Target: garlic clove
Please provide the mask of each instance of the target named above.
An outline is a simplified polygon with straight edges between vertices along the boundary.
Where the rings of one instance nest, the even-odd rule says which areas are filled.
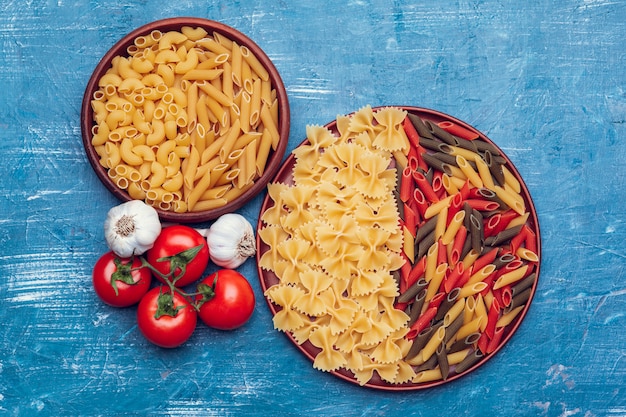
[[[253,229],[250,223],[241,215],[234,213],[227,213],[218,218],[211,226],[206,234],[207,241],[211,258],[214,263],[223,267],[233,269],[239,266],[256,253],[256,243]]]
[[[132,200],[114,207],[109,210],[104,224],[105,238],[110,249],[119,256],[126,258],[135,255],[140,255],[152,247],[153,243],[161,232],[161,226],[158,214],[154,208],[143,202],[138,200]]]

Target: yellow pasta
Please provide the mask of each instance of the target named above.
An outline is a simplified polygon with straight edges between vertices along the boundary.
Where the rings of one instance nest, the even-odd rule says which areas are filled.
[[[391,154],[373,146],[371,140],[359,144],[333,135],[321,128],[307,127],[307,136],[312,146],[297,153],[297,163],[302,166],[301,174],[294,173],[295,185],[270,184],[267,191],[276,204],[260,217],[265,224],[258,234],[272,249],[262,255],[259,265],[273,271],[282,282],[267,289],[266,295],[283,309],[274,318],[274,325],[279,330],[293,332],[295,338],[302,342],[308,340],[322,349],[314,364],[316,368],[326,371],[346,367],[354,373],[358,382],[365,385],[376,371],[386,381],[395,383],[411,381],[416,373],[403,359],[411,345],[406,339],[408,315],[392,306],[398,293],[397,283],[390,272],[403,264],[402,246],[413,239],[409,232],[400,230],[398,209],[391,193],[397,180],[394,169],[389,169]],[[366,177],[361,169],[377,174],[370,185],[338,188],[335,178],[356,185]],[[271,133],[265,130],[259,140],[259,148],[271,146]],[[445,266],[434,265],[433,289],[445,271]],[[371,191],[380,188],[388,190],[375,199],[370,196]],[[310,281],[308,274],[311,269],[315,271],[316,281]],[[263,104],[269,118],[273,118],[270,106]],[[317,180],[313,180],[310,172],[318,172]],[[436,263],[436,244],[432,250]],[[337,347],[331,355],[329,346]]]
[[[486,305],[484,299],[481,294],[479,294],[474,298],[475,302],[474,317],[482,319],[479,326],[480,330],[484,331],[487,325],[487,316],[488,314]]]
[[[455,302],[455,303],[448,311],[444,316],[443,323],[446,328],[448,326],[462,313],[466,306],[466,298],[462,298]]]
[[[461,210],[454,215],[451,221],[448,225],[446,229],[441,238],[443,244],[446,245],[450,244],[453,241],[456,234],[462,225],[465,217],[465,211]]]
[[[207,34],[207,32],[204,28],[200,27],[183,26],[182,28],[181,26],[181,33],[186,36],[186,38],[193,41],[197,41],[204,38]]]
[[[451,200],[451,196],[449,196],[445,198],[440,200],[439,201],[434,203],[429,206],[424,215],[425,219],[429,219],[440,213],[446,208],[449,206]]]
[[[240,53],[256,76],[257,75],[261,80],[268,81],[269,79],[269,74],[267,70],[260,62],[256,56],[246,47],[242,45],[240,48]]]
[[[242,58],[241,50],[236,42],[232,42],[231,57],[231,66],[232,70],[231,74],[233,82],[236,86],[242,87],[242,75],[241,77],[242,62],[243,56]]]
[[[260,118],[263,124],[264,129],[268,131],[272,139],[272,148],[276,149],[279,138],[280,140],[279,134],[276,123],[270,111],[270,107],[264,105],[261,107]]]
[[[474,161],[477,167],[477,171],[480,178],[484,186],[485,187],[493,191],[494,186],[495,186],[493,178],[491,173],[487,164],[484,160],[480,155],[476,154]]]
[[[270,133],[266,130],[264,130],[261,137],[257,153],[256,166],[257,173],[259,176],[263,175],[264,171],[267,161],[272,145],[273,141]]]
[[[505,312],[498,320],[496,323],[496,327],[498,328],[500,327],[504,327],[510,324],[517,316],[523,310],[524,306],[518,306],[509,311]]]
[[[438,250],[439,246],[436,242],[429,247],[426,257],[425,278],[428,283],[435,276],[435,272],[437,267],[437,262]]]
[[[444,204],[439,211],[435,228],[435,241],[439,241],[440,238],[444,235],[446,227],[446,223],[448,210],[448,204]]]
[[[120,164],[137,167],[140,182],[133,186],[126,183],[127,177],[115,174],[113,178],[135,198],[141,198],[162,209],[166,207],[175,212],[197,210],[225,202],[244,192],[262,175],[272,150],[277,148],[279,138],[276,94],[267,70],[250,50],[217,33],[208,34],[202,27],[185,26],[180,29],[163,32],[156,30],[136,38],[127,50],[128,56],[116,56],[111,61],[111,66],[98,81],[98,89],[92,96],[91,107],[93,111],[92,144],[100,157],[100,163],[109,170]],[[229,183],[211,193],[205,188],[230,179]],[[208,162],[219,154],[218,162]],[[147,192],[153,188],[166,191]],[[208,172],[220,168],[207,178]],[[199,198],[205,194],[216,198]],[[201,190],[191,195],[198,185]]]
[[[430,339],[426,345],[420,353],[422,362],[426,362],[434,354],[437,348],[443,340],[445,336],[445,327],[441,326],[437,328],[437,329],[434,335]]]
[[[432,299],[439,290],[439,288],[445,276],[448,265],[444,263],[439,265],[438,265],[431,279],[428,283],[428,287],[426,293],[425,300],[428,301]]]
[[[470,182],[474,187],[481,188],[483,187],[483,182],[481,178],[478,173],[474,170],[465,157],[461,155],[456,155],[456,160],[457,164],[463,173],[468,178]]]
[[[478,317],[465,324],[457,331],[456,336],[456,340],[460,340],[464,339],[471,334],[480,332],[481,322],[485,319],[482,317]]]
[[[441,371],[438,367],[434,369],[419,372],[413,379],[412,381],[416,383],[422,383],[440,380],[443,378]]]
[[[121,159],[126,163],[130,165],[139,165],[143,163],[143,158],[142,158],[133,152],[133,146],[132,141],[128,138],[124,138],[121,142],[119,150]]]
[[[504,286],[509,285],[520,280],[525,276],[529,266],[526,264],[512,271],[506,273],[500,276],[495,282],[492,289],[496,290]]]
[[[516,255],[520,257],[521,259],[526,260],[532,262],[538,262],[539,258],[537,254],[534,252],[526,248],[522,247],[521,247],[516,251]]]
[[[484,290],[488,287],[488,284],[484,282],[476,282],[478,283],[470,284],[466,284],[463,288],[462,286],[461,290],[459,294],[459,297],[468,297],[476,294],[483,291]]]
[[[239,137],[241,132],[239,119],[237,119],[230,128],[225,138],[224,142],[218,152],[221,161],[224,162],[226,158],[230,153],[234,146],[235,142]]]
[[[500,186],[494,186],[494,191],[499,198],[512,209],[522,216],[526,212],[523,200],[518,199],[518,195],[506,190]]]
[[[506,186],[507,185],[516,193],[520,193],[521,191],[521,185],[520,183],[512,172],[505,166],[503,166],[502,169],[504,176]]]
[[[480,282],[484,280],[491,274],[496,270],[495,265],[491,264],[488,264],[477,271],[472,273],[472,274],[466,284],[474,284]]]

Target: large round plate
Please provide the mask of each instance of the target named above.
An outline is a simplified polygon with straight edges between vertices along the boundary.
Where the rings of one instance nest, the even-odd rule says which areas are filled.
[[[495,147],[506,161],[505,165],[514,175],[521,185],[521,195],[525,202],[529,217],[526,223],[536,235],[537,254],[539,258],[535,268],[536,278],[530,289],[530,295],[522,310],[511,323],[504,328],[504,332],[497,347],[468,368],[458,373],[450,372],[448,379],[417,383],[392,384],[384,381],[375,371],[371,380],[363,386],[376,389],[391,391],[405,391],[429,388],[453,381],[474,371],[494,356],[512,337],[522,322],[528,310],[537,287],[541,255],[541,243],[538,220],[534,205],[529,192],[521,176],[513,164],[503,151],[481,132],[464,122],[446,114],[429,109],[409,106],[394,106],[418,116],[423,120],[436,123],[445,122],[451,122],[468,130],[479,136],[477,140],[481,140]],[[265,226],[261,220],[263,213],[274,205],[269,195],[264,199],[260,212],[257,230],[257,265],[263,255],[269,248],[260,238],[258,232]],[[293,173],[295,158],[292,153],[286,160],[272,182],[278,182],[286,184],[294,184]],[[284,333],[293,343],[300,352],[313,362],[320,349],[311,344],[308,340],[302,344],[298,344],[291,333]],[[281,282],[273,272],[262,269],[259,265],[258,270],[261,286],[264,292],[272,286]],[[342,368],[336,371],[330,371],[333,375],[348,382],[358,384],[353,373]],[[270,311],[275,315],[281,308],[273,303],[266,297]],[[337,133],[336,120],[324,125],[334,133]],[[300,146],[307,144],[306,138]],[[372,109],[376,111],[381,107]]]

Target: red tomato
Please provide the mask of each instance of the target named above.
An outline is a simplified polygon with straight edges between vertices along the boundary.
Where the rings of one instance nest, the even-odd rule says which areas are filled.
[[[176,292],[172,294],[168,287],[163,286],[153,288],[142,298],[137,309],[137,315],[138,327],[147,340],[156,345],[165,348],[172,348],[180,346],[190,338],[196,328],[197,320],[197,312],[185,297]]]
[[[92,281],[95,292],[102,301],[107,304],[116,307],[127,307],[138,303],[150,287],[152,276],[149,268],[143,267],[140,258],[134,257],[132,261],[128,258],[120,258],[111,251],[101,256],[94,266],[92,274]]]
[[[206,239],[197,231],[189,226],[179,225],[175,225],[164,228],[154,243],[153,247],[147,252],[146,257],[149,263],[157,270],[164,275],[170,274],[172,267],[174,270],[174,276],[169,279],[177,278],[174,284],[178,287],[182,287],[198,280],[202,275],[209,261],[209,249]],[[185,255],[193,255],[189,251],[193,252],[193,248],[197,248],[197,252],[193,257]],[[156,274],[155,275],[158,279],[164,282],[163,278]],[[167,257],[172,257],[171,260],[158,260]]]
[[[205,294],[196,296],[196,302],[200,302],[199,315],[201,320],[210,327],[222,330],[231,330],[243,326],[250,318],[254,310],[255,300],[253,289],[245,277],[236,271],[228,269],[222,269],[202,280],[198,287],[198,291]]]

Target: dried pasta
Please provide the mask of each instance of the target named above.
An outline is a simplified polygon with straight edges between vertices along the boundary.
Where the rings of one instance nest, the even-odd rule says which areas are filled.
[[[392,308],[399,291],[391,271],[398,268],[403,236],[399,227],[400,217],[392,195],[397,181],[390,148],[404,146],[405,138],[397,132],[404,116],[385,128],[397,134],[389,133],[383,147],[374,145],[374,139],[382,130],[369,106],[352,115],[353,122],[340,137],[319,126],[307,126],[308,143],[295,151],[294,185],[270,184],[268,189],[274,204],[261,218],[264,225],[260,232],[261,239],[272,248],[263,255],[260,266],[275,273],[281,281],[266,291],[266,295],[282,312],[273,323],[280,331],[292,331],[281,317],[295,314],[284,312],[292,309],[302,320],[302,328],[315,328],[306,339],[299,333],[301,341],[309,340],[322,351],[315,358],[314,367],[326,372],[345,367],[352,370],[361,382],[366,383],[375,371],[388,382],[407,381],[414,376],[413,370],[401,364],[407,342],[404,338],[409,318],[403,311]],[[311,237],[297,264],[305,266],[303,271],[287,268],[290,254],[281,254],[279,247],[301,241],[302,235]],[[295,289],[302,290],[301,299],[291,302],[282,293],[293,294]],[[273,230],[280,231],[284,243],[275,243]],[[371,137],[353,140],[364,132]]]
[[[395,107],[373,109],[369,105],[350,115],[337,116],[335,132],[321,126],[307,126],[307,142],[294,150],[293,183],[274,182],[268,186],[269,207],[260,215],[259,237],[267,248],[260,257],[259,267],[275,275],[279,281],[265,291],[266,298],[278,308],[274,320],[275,329],[291,333],[299,345],[309,341],[317,350],[313,366],[325,372],[346,368],[362,386],[376,379],[389,384],[417,384],[448,379],[466,371],[494,351],[510,331],[511,324],[518,320],[530,298],[540,260],[539,245],[522,187],[498,149],[473,132],[449,121],[436,123]]]
[[[276,111],[276,92],[267,70],[249,49],[227,39],[219,33],[208,33],[204,28],[185,26],[179,31],[158,32],[138,37],[127,51],[129,56],[114,57],[111,66],[98,81],[98,89],[91,99],[94,121],[92,144],[101,157],[100,162],[110,172],[121,163],[137,168],[147,162],[153,163],[153,171],[139,181],[114,174],[112,178],[122,189],[134,190],[130,198],[140,198],[161,209],[179,212],[194,211],[220,207],[247,190],[264,172],[267,162],[279,139]],[[176,204],[166,204],[169,194],[158,191],[162,184],[167,191],[181,194]],[[248,133],[264,139],[241,144],[238,140]],[[238,150],[237,156],[246,155],[240,167],[234,158],[227,158]],[[209,192],[211,188],[224,186],[223,181],[231,187],[226,191]],[[244,91],[242,73],[250,86],[249,91]],[[217,165],[213,158],[220,158]]]

